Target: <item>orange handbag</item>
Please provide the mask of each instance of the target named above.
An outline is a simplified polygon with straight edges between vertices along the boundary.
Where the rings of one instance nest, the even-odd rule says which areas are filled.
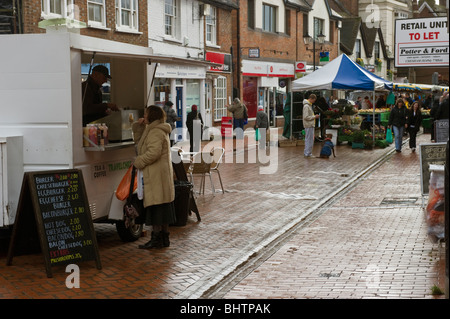
[[[117,188],[116,193],[116,197],[120,200],[122,201],[128,198],[130,192],[130,188],[132,176],[132,172],[134,168],[134,165],[131,165],[123,177]],[[137,178],[134,179],[134,184],[133,191],[137,189]]]

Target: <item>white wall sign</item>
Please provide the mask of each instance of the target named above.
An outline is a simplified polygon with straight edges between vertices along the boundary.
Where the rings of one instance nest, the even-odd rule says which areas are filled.
[[[175,64],[166,64],[160,63],[157,67],[155,77],[158,78],[173,78],[196,79],[204,79],[206,76],[206,67],[202,67],[182,64],[181,65]]]
[[[294,64],[279,63],[262,61],[258,61],[242,60],[242,74],[246,76],[258,76],[279,77],[294,77]]]
[[[416,67],[445,66],[449,66],[449,35],[447,29],[447,17],[438,18],[433,16],[433,18],[411,19],[397,19],[395,22],[395,67]]]

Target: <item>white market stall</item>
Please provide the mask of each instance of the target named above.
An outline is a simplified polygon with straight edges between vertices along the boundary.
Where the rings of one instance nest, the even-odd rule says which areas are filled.
[[[347,56],[347,55],[343,54],[321,68],[306,76],[292,82],[292,92],[314,90],[356,90],[373,91],[373,103],[375,106],[375,91],[381,91],[392,90],[393,86],[393,83],[377,76],[362,67],[353,61]],[[374,125],[375,127],[375,113],[374,115]],[[292,115],[291,117],[291,128],[292,126]],[[292,99],[291,100],[291,110],[292,108]],[[375,112],[375,108],[373,108],[374,114]],[[375,134],[373,134],[374,138],[375,140]]]

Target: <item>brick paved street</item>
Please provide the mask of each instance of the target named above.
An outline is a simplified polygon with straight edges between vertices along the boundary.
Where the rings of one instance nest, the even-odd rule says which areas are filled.
[[[77,289],[66,289],[65,280],[68,275],[63,266],[53,267],[53,278],[46,278],[43,256],[39,254],[14,257],[12,266],[6,266],[6,250],[4,242],[0,242],[0,298],[88,298],[173,299],[230,298],[432,298],[430,287],[435,284],[443,288],[439,264],[444,258],[427,238],[420,198],[419,156],[406,149],[400,154],[394,154],[374,172],[358,177],[361,172],[393,149],[355,150],[345,144],[336,148],[336,159],[303,158],[303,146],[278,148],[278,171],[273,175],[259,175],[260,164],[244,163],[225,163],[220,168],[226,192],[213,195],[207,179],[205,194],[198,197],[197,204],[203,221],[198,223],[194,214],[189,217],[187,225],[183,227],[171,227],[171,247],[159,250],[139,250],[137,245],[148,241],[148,236],[131,243],[122,243],[112,225],[95,225],[103,269],[97,270],[94,262],[80,263],[81,288]],[[392,206],[381,204],[383,198],[405,197],[418,199],[413,204]],[[248,269],[247,273],[230,282],[228,278],[242,268]],[[333,203],[326,202],[341,190],[347,191],[346,196],[338,195]],[[254,259],[262,260],[253,268],[246,266]],[[422,135],[418,142],[429,142],[429,135]],[[319,154],[320,144],[315,144],[314,153]],[[219,189],[218,178],[214,175],[215,187]],[[313,212],[316,220],[305,218]],[[366,285],[372,278],[375,285]],[[305,223],[302,227],[294,227],[299,223]]]

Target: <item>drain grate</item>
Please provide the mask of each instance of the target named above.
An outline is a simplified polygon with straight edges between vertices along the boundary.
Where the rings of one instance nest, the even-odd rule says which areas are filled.
[[[384,198],[380,204],[381,205],[411,205],[416,203],[418,199],[418,197],[410,197],[406,198]]]

